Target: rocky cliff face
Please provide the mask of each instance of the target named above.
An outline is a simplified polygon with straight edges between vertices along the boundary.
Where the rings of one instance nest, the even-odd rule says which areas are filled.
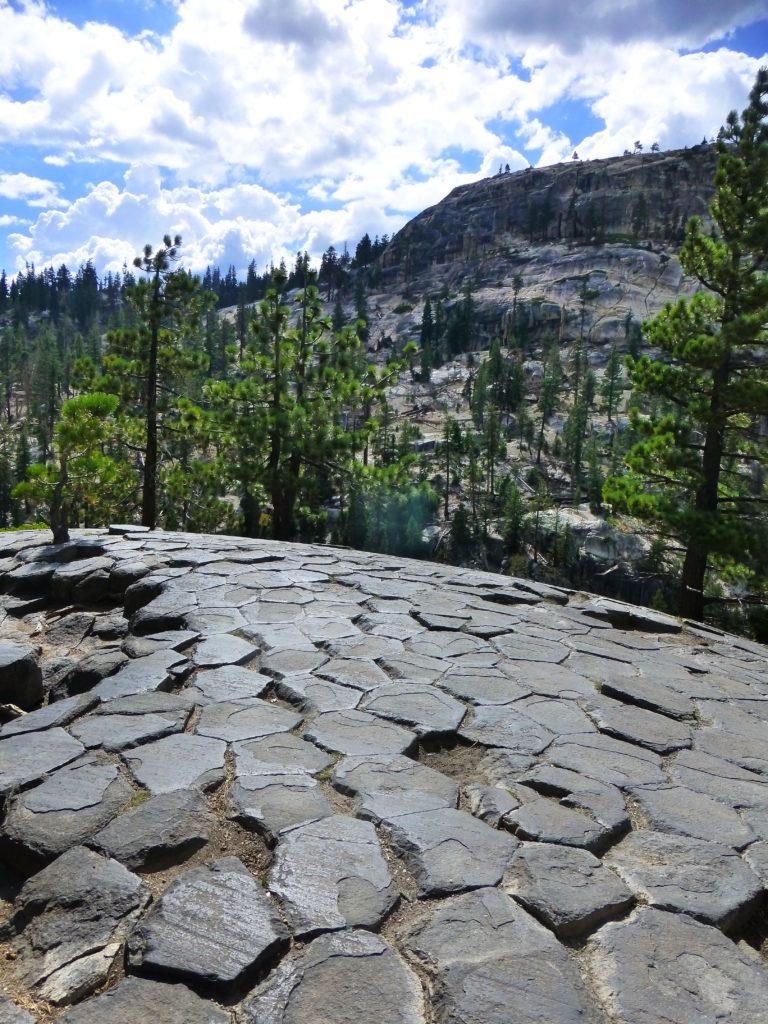
[[[443,200],[415,218],[393,237],[381,260],[381,295],[377,295],[382,331],[399,336],[412,328],[412,319],[399,320],[391,313],[403,296],[418,299],[427,294],[456,294],[469,284],[478,306],[481,342],[508,332],[510,309],[518,301],[528,330],[539,341],[546,333],[570,341],[584,325],[590,341],[597,347],[626,337],[628,314],[636,324],[659,311],[665,302],[690,292],[693,285],[685,280],[676,257],[690,215],[706,217],[716,160],[714,146],[699,146],[692,149],[565,164],[500,175],[455,189]]]

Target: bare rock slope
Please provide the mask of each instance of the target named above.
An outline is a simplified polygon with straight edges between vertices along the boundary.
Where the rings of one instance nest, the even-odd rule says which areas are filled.
[[[536,1024],[768,1023],[765,893],[768,882],[768,651],[758,645],[627,605],[503,577],[348,550],[112,527],[52,548],[30,533],[7,537],[0,560],[3,617],[0,650],[0,697],[7,722],[0,730],[0,1021],[135,1024],[338,1024],[365,1019],[380,1024]]]

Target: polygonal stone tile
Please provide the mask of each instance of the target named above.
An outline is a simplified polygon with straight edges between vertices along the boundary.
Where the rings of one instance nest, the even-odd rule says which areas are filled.
[[[710,796],[732,806],[768,809],[768,794],[764,778],[759,775],[730,762],[698,750],[683,750],[674,756],[669,768],[670,779],[679,785]]]
[[[316,780],[306,772],[296,768],[289,770],[265,766],[257,772],[253,771],[254,765],[246,763],[246,767],[252,770],[245,773],[239,769],[244,764],[241,758],[231,792],[231,800],[234,816],[246,827],[258,832],[270,843],[276,842],[281,832],[297,825],[331,816],[334,812]]]
[[[341,792],[357,798],[357,814],[362,818],[379,822],[413,810],[448,808],[455,808],[458,800],[458,787],[454,781],[416,761],[401,755],[384,754],[371,756],[346,757],[334,768],[333,785]]]
[[[207,789],[219,784],[225,777],[225,763],[226,743],[214,738],[183,733],[170,736],[123,753],[123,757],[136,781],[154,795],[192,787]]]
[[[657,831],[715,841],[739,849],[754,841],[756,835],[744,822],[734,809],[706,795],[678,786],[636,787],[630,791],[633,800],[650,828]]]
[[[217,635],[210,635],[198,644],[193,657],[194,664],[198,667],[205,668],[214,668],[231,665],[240,665],[250,660],[258,653],[258,649],[247,641],[239,637],[225,633]]]
[[[40,778],[44,775],[74,760],[84,752],[85,748],[62,728],[54,727],[45,731],[26,734],[13,735],[0,740],[0,796]]]
[[[552,843],[598,851],[610,837],[610,831],[582,810],[564,806],[555,800],[542,797],[531,801],[505,815],[502,821],[518,838],[545,843]],[[514,792],[520,796],[522,786]]]
[[[589,712],[602,733],[643,746],[660,754],[665,754],[691,746],[692,739],[690,727],[678,721],[645,709],[629,706],[600,695],[598,700],[597,697],[590,702]]]
[[[90,710],[97,704],[97,698],[91,695],[83,694],[60,700],[15,719],[0,728],[0,740],[5,737],[43,730],[57,726],[65,726]]]
[[[335,815],[282,833],[277,847],[268,885],[269,889],[281,902],[289,923],[299,938],[321,931],[360,927],[375,929],[386,918],[397,902],[398,894],[390,876],[374,827],[368,822],[339,815]]]
[[[587,998],[576,967],[555,937],[509,897],[495,889],[481,889],[440,903],[433,912],[407,929],[403,936],[404,945],[419,960],[433,982],[434,1001],[433,1008],[437,1020],[484,1024],[580,1024],[589,1019]]]
[[[148,656],[131,660],[125,664],[113,675],[99,683],[92,692],[104,702],[139,693],[168,689],[175,680],[171,670],[187,663],[184,655],[171,650],[164,650]]]
[[[88,1001],[73,1008],[58,1018],[60,1024],[169,1024],[231,1024],[230,1015],[208,1000],[204,1000],[181,984],[167,984],[137,977],[126,977],[113,988]]]
[[[508,834],[497,831],[464,811],[443,808],[397,815],[382,821],[394,851],[402,857],[418,885],[420,896],[434,896],[498,884],[519,842]]]
[[[630,823],[623,794],[617,787],[605,784],[582,774],[544,763],[540,763],[516,777],[526,787],[547,796],[557,797],[563,806],[585,809],[594,819],[606,828],[612,836],[629,829]]]
[[[319,715],[306,731],[306,738],[328,750],[347,755],[390,753],[406,753],[415,747],[418,739],[414,733],[370,714],[355,710],[347,710]]]
[[[653,907],[687,914],[728,931],[736,928],[751,915],[761,896],[763,887],[760,881],[733,849],[720,844],[684,836],[677,836],[644,830],[631,833],[607,853],[604,860],[618,872],[634,892],[643,895]]]
[[[107,751],[117,752],[182,730],[188,716],[186,710],[162,715],[150,713],[143,715],[126,715],[114,714],[88,715],[69,727],[69,732],[87,748],[99,747]]]
[[[88,758],[52,773],[37,787],[14,796],[9,804],[0,844],[4,856],[26,874],[36,870],[70,848],[81,844],[113,818],[133,795],[133,788],[119,773],[117,766]]]
[[[279,770],[288,770],[299,769],[309,774],[314,774],[321,771],[333,763],[333,757],[312,744],[292,734],[288,733],[268,736],[262,739],[238,742],[234,744],[237,771],[243,774],[258,774],[262,769]]]
[[[585,850],[543,843],[523,843],[516,851],[504,880],[503,889],[561,938],[572,938],[589,932],[612,917],[619,916],[633,904],[634,896],[627,886],[597,858]]]
[[[318,678],[314,675],[288,675],[277,682],[276,691],[280,697],[299,706],[305,711],[322,712],[338,711],[356,708],[363,696],[363,691],[351,687],[338,685],[325,679]]]
[[[367,692],[390,683],[391,679],[375,662],[363,659],[343,658],[334,658],[321,667],[315,670],[315,675],[340,685]]]
[[[265,891],[236,857],[226,857],[206,866],[188,871],[174,881],[135,928],[129,939],[129,962],[133,967],[218,986],[232,985],[244,981],[263,965],[271,963],[288,944],[288,931],[275,912]]]
[[[520,801],[513,796],[508,790],[497,785],[485,785],[477,783],[471,783],[464,787],[464,793],[469,811],[476,817],[493,827],[498,828],[503,816],[520,806]]]
[[[41,997],[59,1005],[77,1001],[87,995],[105,982],[123,941],[149,899],[148,891],[138,878],[118,863],[79,846],[66,852],[26,882],[15,904],[12,925],[17,934],[13,944],[20,961],[21,975],[26,984],[37,988]]]
[[[203,671],[198,671],[185,692],[190,693],[200,703],[236,702],[247,701],[261,696],[274,683],[271,678],[256,671],[239,666],[231,665]]]
[[[223,702],[209,704],[203,708],[196,729],[197,735],[214,737],[228,742],[260,738],[278,733],[289,732],[301,722],[301,715],[259,699],[253,699],[245,703]]]
[[[447,694],[427,684],[389,683],[378,688],[364,698],[360,708],[379,717],[408,726],[420,737],[450,735],[458,729],[468,708]]]
[[[556,641],[535,637],[525,632],[511,632],[501,636],[497,636],[492,643],[503,656],[512,661],[562,663],[570,653],[569,648]]]
[[[459,735],[466,741],[492,747],[510,748],[518,753],[539,754],[548,747],[555,737],[554,733],[519,710],[514,704],[498,706],[491,705],[474,708],[459,731]]]
[[[318,651],[313,646],[305,649],[276,649],[263,656],[261,660],[261,670],[271,676],[280,679],[286,676],[301,675],[312,672],[328,662],[328,656]]]
[[[668,686],[661,680],[642,676],[634,678],[615,679],[603,683],[601,691],[605,696],[677,719],[693,719],[695,708],[693,701],[687,696]]]
[[[721,1021],[730,1024],[765,1024],[768,1001],[768,975],[758,962],[741,952],[736,945],[715,928],[702,924],[685,914],[673,914],[642,906],[626,921],[607,924],[590,940],[588,947],[591,972],[599,994],[616,1024],[658,1024],[662,1020],[671,1024],[701,1024],[705,1021]]]
[[[547,752],[547,759],[555,765],[577,773],[581,773],[600,782],[620,787],[630,785],[662,783],[668,780],[662,770],[660,757],[649,750],[603,735],[597,734],[557,738]]]
[[[141,869],[167,858],[189,853],[205,844],[216,821],[203,796],[195,790],[159,794],[120,814],[89,840],[89,845],[105,853],[131,869]]]
[[[425,1024],[422,992],[418,979],[380,936],[365,931],[351,930],[321,936],[302,948],[295,959],[283,961],[267,982],[243,1003],[240,1012],[244,1024],[316,1024],[320,1007],[324,1024],[350,1024],[375,1018],[376,1024]]]
[[[471,704],[480,705],[503,705],[511,703],[531,694],[530,688],[498,670],[468,672],[449,670],[435,685],[456,697]]]

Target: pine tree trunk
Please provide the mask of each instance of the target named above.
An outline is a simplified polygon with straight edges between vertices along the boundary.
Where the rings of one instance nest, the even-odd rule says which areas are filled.
[[[156,528],[157,510],[157,483],[158,449],[157,412],[159,326],[158,321],[161,283],[159,272],[155,276],[150,327],[150,345],[147,375],[147,404],[146,417],[147,433],[142,495],[142,525],[152,529]]]
[[[678,614],[682,617],[698,621],[703,620],[704,610],[704,595],[703,591],[707,565],[707,552],[698,545],[690,544],[686,552],[683,566],[678,603]]]

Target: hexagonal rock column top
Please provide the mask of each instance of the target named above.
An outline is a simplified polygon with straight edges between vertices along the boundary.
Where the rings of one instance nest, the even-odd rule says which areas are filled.
[[[356,1024],[371,1020],[378,1024],[426,1024],[421,987],[416,977],[380,936],[364,931],[351,930],[318,937],[299,952],[295,959],[282,961],[274,974],[257,992],[245,1000],[240,1011],[244,1024],[316,1024],[321,1018],[324,1024]]]
[[[186,872],[173,883],[134,930],[129,940],[129,961],[132,967],[220,986],[241,982],[260,967],[274,959],[288,943],[288,931],[278,917],[266,893],[237,858],[227,856],[207,866]]]
[[[61,1024],[139,1024],[231,1024],[230,1014],[201,998],[181,984],[167,984],[136,977],[126,977],[115,987],[84,1004],[69,1010],[58,1019]]]
[[[368,757],[346,757],[336,766],[333,777],[334,785],[340,792],[356,797],[358,802],[357,812],[358,816],[378,823],[412,811],[456,807],[458,800],[458,785],[445,775],[403,755],[381,754]]]
[[[519,842],[506,832],[499,832],[466,812],[449,808],[416,812],[397,815],[382,822],[395,852],[402,856],[417,884],[421,896],[433,896],[486,886],[492,886],[499,883]]]
[[[76,1001],[89,994],[105,982],[123,941],[149,899],[149,894],[141,880],[115,861],[79,846],[69,850],[27,882],[16,902],[12,926],[21,931],[13,945],[20,957],[21,974],[28,985],[38,986],[40,996],[58,1005]]]
[[[578,972],[566,952],[553,935],[510,898],[495,889],[481,889],[440,903],[434,913],[406,929],[402,937],[405,945],[421,962],[435,982],[433,1007],[436,1020],[465,1022],[470,1024],[584,1024],[589,1018],[586,996]]]
[[[630,834],[606,854],[605,862],[615,869],[630,887],[660,909],[682,912],[728,931],[735,929],[752,914],[763,892],[763,884],[733,849],[717,843],[687,837],[642,830]]]
[[[336,815],[283,832],[277,847],[268,885],[269,890],[282,902],[287,917],[297,936],[306,936],[320,931],[359,927],[375,928],[386,918],[397,902],[398,895],[380,848],[375,829],[370,823],[340,815]]]
[[[417,738],[414,733],[392,723],[365,712],[352,710],[320,714],[305,732],[305,737],[327,750],[347,755],[358,755],[388,753],[407,753],[416,747]]]
[[[224,780],[226,743],[218,739],[184,733],[170,736],[123,753],[123,757],[136,781],[154,795],[192,787],[206,789],[210,788]]]
[[[543,843],[523,843],[516,852],[504,880],[503,888],[560,938],[571,938],[589,932],[612,917],[619,915],[634,904],[634,896],[628,887],[598,859],[587,851]]]
[[[592,979],[613,1020],[620,1024],[700,1024],[711,1021],[726,1024],[765,1024],[768,1020],[768,975],[752,957],[746,955],[717,929],[701,923],[684,914],[673,914],[642,906],[626,921],[607,924],[590,940],[587,947]]]
[[[67,764],[85,752],[85,748],[62,728],[56,727],[42,732],[14,735],[0,741],[0,795],[4,795],[13,790],[43,777],[43,775]]]
[[[81,844],[111,820],[133,795],[133,789],[114,764],[100,763],[97,758],[82,758],[72,766],[51,773],[40,785],[16,795],[10,802],[0,844],[0,851],[26,875],[74,846]]]

